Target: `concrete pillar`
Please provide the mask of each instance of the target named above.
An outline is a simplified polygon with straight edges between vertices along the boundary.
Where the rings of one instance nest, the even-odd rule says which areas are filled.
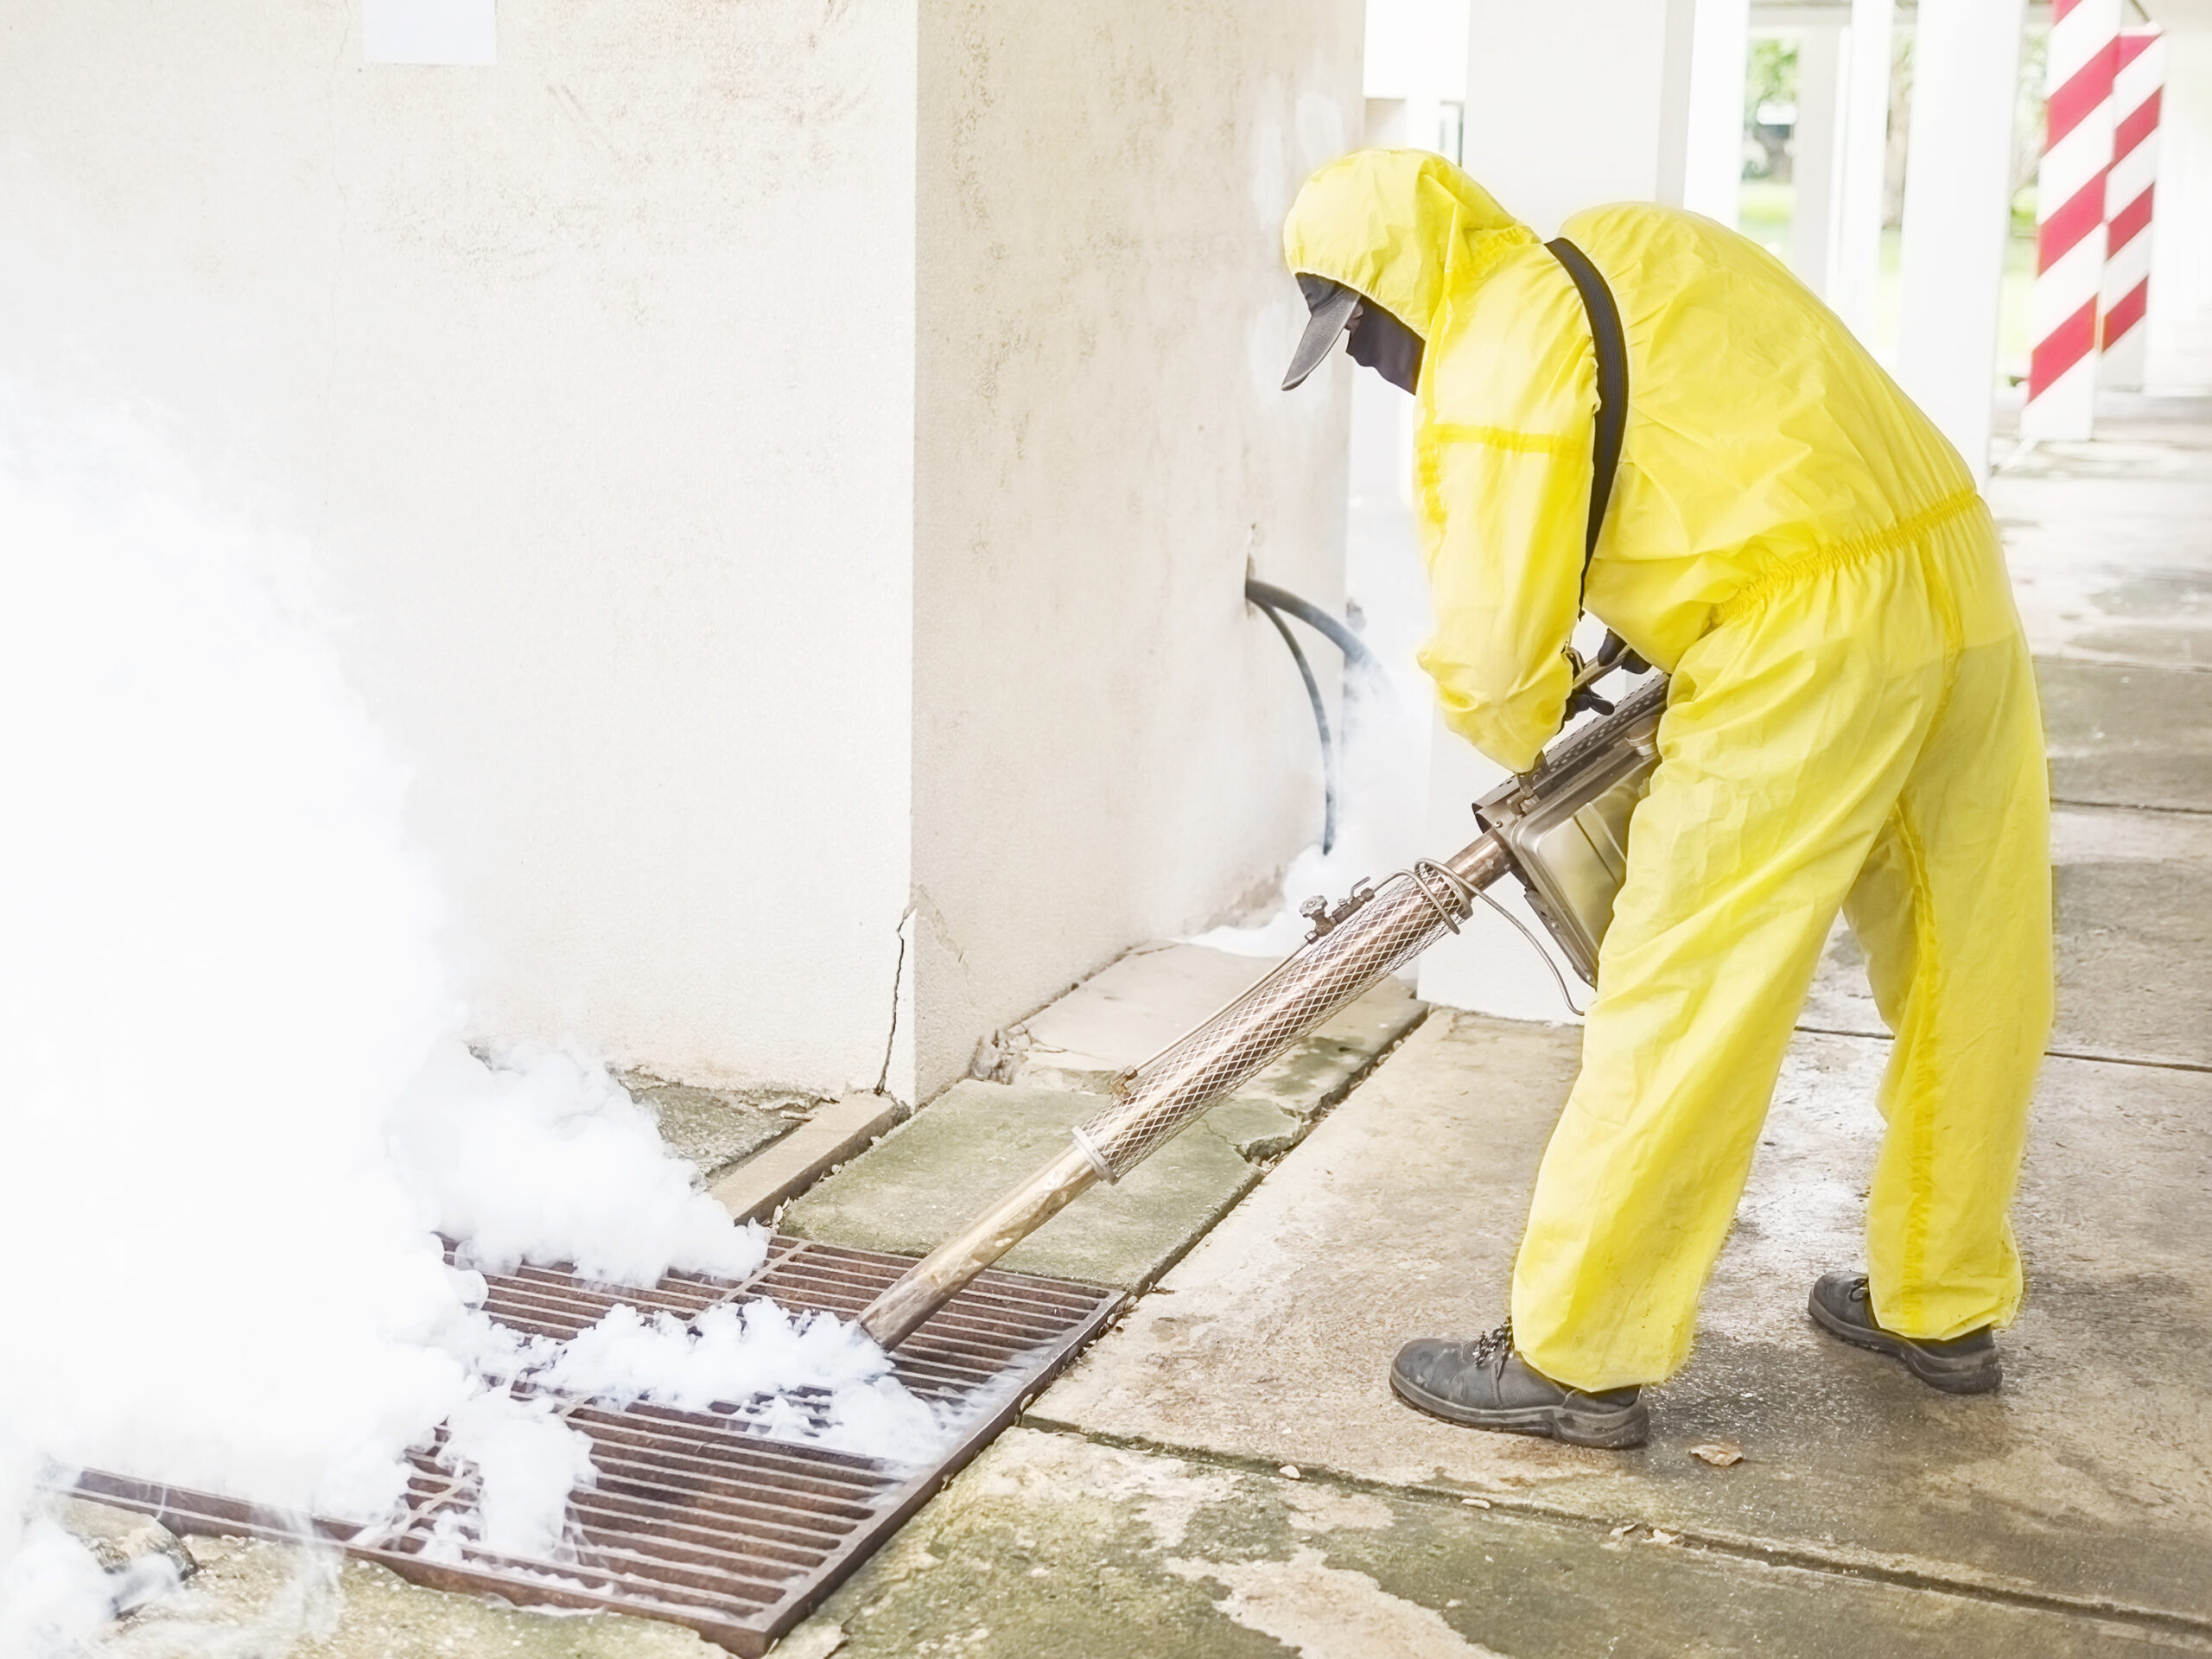
[[[1917,10],[1911,118],[1905,189],[1897,378],[1964,456],[1978,481],[1986,477],[1995,385],[1999,301],[2009,220],[2012,124],[2024,10],[2023,0],[1923,0]]]
[[[1707,65],[1698,86],[1710,98],[1720,82],[1713,69],[1726,36],[1714,20],[1727,0],[1554,0],[1535,7],[1509,0],[1473,0],[1469,27],[1464,149],[1466,167],[1511,210],[1548,236],[1573,211],[1607,201],[1640,199],[1684,204],[1693,59]],[[1734,208],[1713,200],[1710,139],[1698,151],[1705,166],[1699,211],[1722,207],[1732,223]],[[1740,141],[1744,45],[1738,48],[1736,88],[1723,99]]]
[[[1661,197],[1733,227],[1738,225],[1744,148],[1744,107],[1749,38],[1749,0],[1668,0],[1667,13],[1666,101],[1661,161]]]
[[[1281,262],[1281,220],[1306,175],[1360,141],[1360,8],[1356,0],[1244,0],[1194,10],[1122,0],[925,0],[920,32],[914,604],[913,911],[918,1089],[927,1095],[966,1071],[980,1036],[1029,1012],[1135,943],[1200,930],[1319,835],[1320,795],[1313,718],[1282,641],[1243,601],[1246,567],[1335,609],[1343,594],[1349,363],[1285,395],[1280,380],[1306,311]]]
[[[2115,390],[2143,390],[2149,274],[2155,254],[2154,216],[2158,167],[2158,128],[2164,72],[2164,41],[2157,28],[2123,30],[2114,86],[2115,139],[2113,164],[2106,188],[2107,251],[2100,307],[2101,384]]]
[[[1795,194],[1790,264],[1801,279],[1824,298],[1835,291],[1840,249],[1839,220],[1843,195],[1840,175],[1846,148],[1842,126],[1847,107],[1847,27],[1825,22],[1811,23],[1799,32],[1797,116],[1793,136],[1792,176]]]
[[[1837,143],[1835,200],[1828,275],[1822,296],[1863,340],[1871,340],[1881,254],[1892,54],[1894,0],[1852,0],[1851,21],[1844,36],[1840,139]]]
[[[0,376],[94,404],[156,408],[205,492],[294,537],[290,590],[334,630],[345,668],[415,772],[414,825],[442,872],[481,1034],[575,1039],[674,1077],[928,1094],[964,1069],[976,1043],[1136,942],[1200,927],[1279,868],[1319,823],[1311,715],[1280,642],[1242,603],[1245,566],[1334,601],[1344,516],[1344,380],[1276,390],[1304,309],[1280,264],[1280,218],[1300,178],[1357,134],[1357,0],[1236,0],[1198,12],[1121,1],[905,0],[826,10],[815,0],[646,0],[626,10],[501,0],[493,66],[396,67],[365,62],[358,7],[17,0],[0,67]]]
[[[2212,23],[2190,20],[2166,26],[2166,82],[2162,101],[2156,232],[2146,319],[2145,385],[2152,390],[2212,390]]]

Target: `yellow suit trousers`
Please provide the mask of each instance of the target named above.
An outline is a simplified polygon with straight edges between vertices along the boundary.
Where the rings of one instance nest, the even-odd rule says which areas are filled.
[[[2033,675],[1987,510],[1970,493],[1887,534],[1800,557],[1738,592],[1676,665],[1651,791],[1633,818],[1627,876],[1603,950],[1580,1076],[1543,1159],[1511,1290],[1516,1345],[1553,1379],[1592,1390],[1661,1381],[1687,1357],[1700,1293],[1726,1236],[1797,1014],[1840,907],[1864,946],[1877,1003],[1897,1039],[1881,1095],[1887,1127],[1868,1198],[1867,1249],[1872,1309],[1888,1330],[1937,1340],[2011,1318],[2021,1295],[2021,1269],[2005,1217],[2023,1153],[2028,1103],[2052,1016],[2048,786]]]

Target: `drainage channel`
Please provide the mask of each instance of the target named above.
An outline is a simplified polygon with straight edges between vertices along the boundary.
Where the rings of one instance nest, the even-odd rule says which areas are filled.
[[[725,1408],[694,1413],[639,1404],[620,1409],[567,1399],[558,1414],[590,1441],[597,1483],[571,1494],[572,1551],[556,1561],[493,1554],[448,1536],[433,1542],[439,1522],[474,1508],[474,1479],[440,1465],[435,1446],[415,1454],[404,1521],[366,1527],[279,1513],[222,1497],[86,1470],[73,1484],[80,1496],[153,1515],[173,1530],[296,1540],[312,1534],[423,1585],[535,1604],[619,1611],[680,1623],[737,1655],[757,1656],[806,1614],[1009,1422],[1026,1399],[1062,1370],[1119,1306],[1120,1292],[994,1269],[980,1276],[893,1353],[895,1376],[918,1397],[975,1414],[955,1444],[936,1462],[918,1470],[768,1437]],[[912,1264],[912,1258],[777,1236],[761,1270],[741,1284],[671,1273],[649,1291],[592,1285],[561,1270],[531,1268],[487,1278],[489,1315],[515,1330],[566,1340],[595,1323],[618,1303],[690,1319],[713,1306],[771,1298],[789,1313],[824,1309],[849,1321]]]

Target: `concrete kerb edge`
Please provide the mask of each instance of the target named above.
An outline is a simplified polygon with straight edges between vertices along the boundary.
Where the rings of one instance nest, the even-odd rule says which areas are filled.
[[[1664,1528],[1675,1544],[1720,1556],[2071,1617],[2105,1619],[2212,1644],[2212,1619],[2105,1599],[2069,1595],[1964,1566],[1842,1546],[1819,1547],[1669,1522]],[[1463,1509],[1467,1498],[1479,1498],[1485,1514],[1558,1526],[1569,1531],[1611,1534],[1618,1527],[1650,1530],[1655,1524],[1639,1516],[1617,1520],[1468,1484],[1427,1481],[1402,1484],[1344,1472],[1318,1464],[1300,1464],[1300,1484],[1321,1483],[1357,1493]],[[1167,1458],[1271,1479],[1283,1479],[1279,1464],[1264,1458],[1088,1428],[1067,1420],[1026,1411],[1015,1419],[1015,1426],[1122,1451]]]
[[[706,1190],[739,1221],[770,1221],[783,1205],[804,1193],[822,1178],[867,1152],[879,1140],[911,1116],[909,1109],[891,1096],[870,1093],[849,1096],[828,1106],[710,1184]]]

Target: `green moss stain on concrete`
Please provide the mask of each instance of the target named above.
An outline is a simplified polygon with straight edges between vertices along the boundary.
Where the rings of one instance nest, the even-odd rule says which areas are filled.
[[[992,1198],[1066,1147],[1068,1129],[1105,1103],[1102,1097],[1051,1089],[1010,1087],[970,1081],[962,1082],[855,1161],[796,1200],[779,1223],[787,1233],[861,1248],[919,1254],[933,1247]],[[1130,1288],[1147,1284],[1257,1181],[1260,1172],[1223,1134],[1192,1132],[1176,1138],[1117,1185],[1096,1186],[1004,1260],[1008,1268]],[[1255,1140],[1286,1132],[1286,1122],[1247,1115],[1230,1127]]]
[[[724,1090],[671,1082],[644,1073],[632,1072],[620,1078],[634,1099],[655,1114],[662,1140],[707,1179],[726,1171],[783,1136],[824,1103],[812,1095],[788,1090]]]

